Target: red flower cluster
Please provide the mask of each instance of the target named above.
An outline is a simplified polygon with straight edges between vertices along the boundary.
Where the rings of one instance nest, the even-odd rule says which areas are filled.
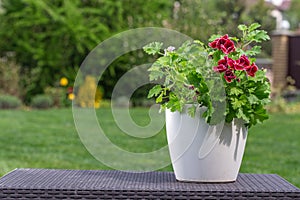
[[[223,51],[223,53],[228,54],[235,51],[235,49],[234,42],[230,40],[227,34],[217,39],[210,43],[209,44],[210,47],[218,49]]]
[[[244,71],[246,72],[248,76],[250,76],[254,77],[256,72],[258,71],[258,68],[255,63],[250,64],[250,61],[246,55],[242,55],[239,59],[235,60],[232,60],[234,59],[228,57],[227,54],[228,54],[235,51],[234,43],[229,38],[228,40],[228,35],[226,35],[221,37],[210,43],[209,44],[212,48],[216,48],[222,50],[224,54],[226,54],[223,59],[219,60],[218,62],[218,66],[213,67],[214,71],[221,73],[225,72],[224,73],[224,77],[227,82],[230,82],[235,79],[239,80],[234,73],[236,71]]]

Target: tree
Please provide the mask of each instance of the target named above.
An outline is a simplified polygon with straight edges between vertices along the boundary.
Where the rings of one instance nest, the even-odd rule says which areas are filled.
[[[300,12],[299,14],[300,6],[300,1],[298,0],[292,0],[291,3],[290,9],[285,12],[286,17],[289,21],[291,26],[291,30],[299,29],[300,27]]]
[[[28,77],[33,85],[33,87],[25,87],[28,89],[26,99],[33,94],[42,93],[44,87],[53,84],[55,80],[58,80],[62,70],[79,65],[82,61],[86,52],[91,49],[106,36],[109,34],[109,28],[104,24],[102,24],[94,9],[85,9],[82,5],[81,1],[77,0],[34,1],[34,0],[12,1],[8,0],[3,2],[3,6],[5,13],[1,16],[0,33],[1,42],[0,47],[1,52],[14,51],[18,62],[23,66],[22,72],[35,71],[35,77]]]
[[[168,13],[163,11],[170,8],[170,1],[166,0],[144,1],[140,0],[136,1],[126,0],[122,1],[106,0],[101,1],[97,0],[11,0],[2,0],[2,8],[4,12],[0,16],[0,54],[4,54],[9,51],[15,52],[17,61],[22,67],[22,72],[29,80],[25,81],[26,94],[25,99],[29,101],[31,96],[38,93],[42,93],[44,88],[49,85],[53,85],[62,75],[63,71],[70,71],[81,64],[86,55],[99,43],[113,34],[132,28],[150,25],[155,26],[160,26],[161,22]],[[147,12],[148,9],[160,10],[163,12]],[[134,7],[138,9],[131,9]]]

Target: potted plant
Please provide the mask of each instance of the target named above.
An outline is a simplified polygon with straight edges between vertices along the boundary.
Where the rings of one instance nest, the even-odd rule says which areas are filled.
[[[143,47],[146,53],[159,56],[149,69],[149,80],[160,82],[149,91],[149,98],[155,97],[157,103],[161,104],[161,108],[166,111],[166,128],[171,160],[177,180],[184,181],[215,182],[231,182],[236,180],[243,156],[248,129],[268,118],[265,106],[270,100],[270,83],[266,76],[266,70],[257,68],[255,56],[261,52],[260,43],[270,39],[266,31],[257,29],[261,26],[257,22],[248,26],[239,24],[238,29],[243,33],[241,38],[226,36],[214,35],[209,39],[209,44],[207,45],[198,40],[185,42],[178,48],[170,46],[162,51],[164,43],[154,42]]]

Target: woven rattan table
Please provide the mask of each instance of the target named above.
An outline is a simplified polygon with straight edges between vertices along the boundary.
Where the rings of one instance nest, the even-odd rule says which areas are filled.
[[[139,173],[115,171],[79,170],[30,169],[17,169],[0,178],[0,199],[221,199],[225,200],[238,199],[278,199],[282,200],[289,199],[300,199],[300,190],[279,176],[272,174],[239,174],[237,181],[233,183],[219,184],[184,183],[176,181],[173,172],[155,172]]]

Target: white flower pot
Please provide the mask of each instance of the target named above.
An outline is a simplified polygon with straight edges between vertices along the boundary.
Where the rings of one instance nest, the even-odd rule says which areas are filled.
[[[242,121],[235,119],[231,124],[221,123],[215,126],[209,126],[199,114],[204,109],[198,109],[195,118],[189,116],[186,111],[181,113],[177,112],[171,112],[170,110],[166,110],[166,128],[170,154],[171,159],[176,179],[180,181],[211,182],[232,182],[236,180],[242,160],[246,142],[247,134],[247,128],[243,125]]]

